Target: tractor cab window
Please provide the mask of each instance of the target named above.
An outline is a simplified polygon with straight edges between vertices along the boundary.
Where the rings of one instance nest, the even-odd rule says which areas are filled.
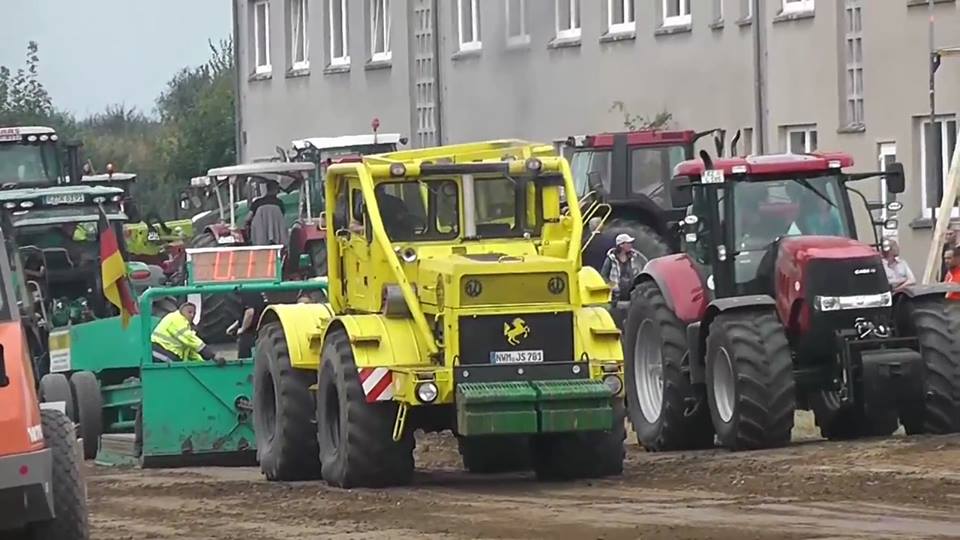
[[[527,234],[537,236],[543,210],[539,207],[539,189],[535,182],[516,178],[500,176],[496,177],[486,177],[476,176],[474,182],[474,200],[477,237],[483,238],[515,237]]]
[[[814,235],[852,237],[850,226],[842,197],[843,187],[835,175],[772,181],[738,181],[734,189],[734,239],[737,252],[735,273],[738,285],[755,279],[763,257],[777,240],[784,237]],[[772,263],[773,254],[769,254],[766,266]]]
[[[0,144],[0,186],[33,185],[56,184],[60,175],[59,161],[55,144],[47,142],[48,143],[24,143]]]
[[[662,208],[667,206],[665,186],[666,181],[671,178],[674,167],[686,158],[685,148],[681,146],[672,146],[670,147],[646,148],[636,148],[630,151],[630,166],[631,190],[633,194],[646,196],[658,203]]]
[[[431,179],[427,180],[382,183],[377,186],[375,191],[380,212],[386,231],[391,241],[418,241],[451,239],[457,237],[459,230],[458,202],[459,192],[455,181],[447,179]]]
[[[605,191],[610,192],[611,172],[612,168],[611,161],[612,152],[608,150],[583,150],[573,154],[571,162],[571,168],[578,199],[582,197],[591,191],[589,176],[591,172],[599,174]]]

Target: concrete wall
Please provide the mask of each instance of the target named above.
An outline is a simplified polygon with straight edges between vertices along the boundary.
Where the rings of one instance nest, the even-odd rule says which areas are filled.
[[[715,127],[756,129],[753,20],[744,18],[746,0],[725,0],[723,21],[716,20],[715,0],[692,0],[692,24],[678,31],[666,32],[660,26],[660,1],[636,0],[636,33],[613,41],[606,36],[607,1],[581,0],[581,39],[561,47],[555,41],[555,0],[526,0],[526,23],[530,44],[507,47],[504,0],[479,1],[482,49],[476,52],[458,53],[456,1],[438,0],[437,22],[443,143],[512,136],[548,140],[573,134],[622,129],[623,114],[609,110],[615,101],[622,101],[631,113],[652,116],[663,110],[673,113],[675,127],[702,129]],[[864,126],[850,131],[843,110],[846,93],[843,0],[817,0],[814,14],[783,16],[781,0],[760,0],[761,58],[766,70],[766,151],[783,151],[785,125],[816,125],[820,150],[846,150],[854,155],[859,170],[877,169],[879,144],[893,142],[908,174],[908,191],[899,198],[905,204],[899,235],[909,261],[919,273],[929,240],[930,221],[922,219],[920,133],[921,117],[927,114],[928,9],[912,0],[863,0]],[[326,0],[309,0],[310,71],[291,78],[286,74],[285,0],[270,0],[273,71],[269,77],[241,77],[242,155],[246,158],[272,153],[274,147],[303,136],[367,132],[371,117],[379,116],[384,130],[410,133],[415,129],[411,69],[412,0],[392,2],[392,63],[377,70],[366,69],[369,23],[367,0],[348,0],[352,66],[343,74],[326,71]],[[938,76],[938,112],[955,116],[960,108],[960,59],[946,58]],[[937,0],[937,46],[960,46],[960,14],[956,0]],[[236,0],[240,17],[240,56],[249,74],[250,0]],[[871,198],[878,198],[879,182],[867,180],[861,188]]]

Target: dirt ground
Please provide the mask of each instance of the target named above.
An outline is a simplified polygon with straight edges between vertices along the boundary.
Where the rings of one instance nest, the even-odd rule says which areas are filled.
[[[94,540],[170,539],[185,540],[389,539],[398,538],[453,539],[720,539],[875,539],[960,538],[960,436],[877,439],[842,443],[823,442],[801,433],[791,448],[738,454],[716,451],[658,454],[645,453],[631,440],[624,474],[621,478],[554,484],[537,483],[530,475],[473,476],[461,471],[455,442],[450,436],[421,436],[417,449],[418,470],[413,486],[383,490],[336,490],[320,482],[280,484],[263,481],[256,469],[215,468],[141,471],[89,467],[87,471]]]

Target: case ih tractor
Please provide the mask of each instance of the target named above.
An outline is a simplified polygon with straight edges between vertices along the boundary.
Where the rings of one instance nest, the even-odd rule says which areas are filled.
[[[684,221],[684,252],[651,260],[635,283],[624,339],[628,413],[642,444],[651,451],[712,447],[715,433],[721,445],[734,450],[782,446],[790,441],[795,408],[812,410],[823,435],[829,439],[890,435],[901,421],[908,433],[949,433],[960,428],[960,304],[945,299],[946,285],[913,287],[893,294],[879,253],[878,222],[872,222],[872,245],[857,240],[850,194],[867,201],[853,186],[854,181],[884,175],[891,193],[904,191],[903,167],[895,163],[884,173],[844,173],[854,163],[847,154],[780,155],[712,160],[703,152],[701,160],[680,163],[675,172],[674,201],[693,202]]]
[[[652,258],[678,251],[680,246],[676,225],[684,216],[684,208],[678,208],[670,201],[667,187],[675,166],[682,161],[695,158],[695,143],[705,136],[716,135],[717,152],[722,154],[724,130],[698,132],[687,130],[677,131],[644,130],[643,131],[612,133],[568,137],[562,152],[571,154],[570,162],[578,199],[592,198],[609,206],[609,214],[602,222],[602,229],[590,238],[584,252],[584,263],[599,270],[617,235],[625,232],[635,238],[634,248],[644,256],[641,264]],[[739,134],[733,141],[734,150]],[[592,229],[600,224],[592,223]]]
[[[593,268],[580,266],[581,217],[577,208],[561,213],[561,188],[574,191],[566,160],[556,157],[551,147],[508,140],[382,154],[328,167],[325,184],[326,214],[329,227],[329,304],[270,305],[261,320],[254,370],[254,423],[261,469],[269,480],[320,478],[339,487],[374,487],[409,483],[414,469],[414,431],[455,431],[465,466],[474,473],[533,468],[540,478],[597,477],[622,473],[624,431],[620,334],[605,308],[610,290]]]

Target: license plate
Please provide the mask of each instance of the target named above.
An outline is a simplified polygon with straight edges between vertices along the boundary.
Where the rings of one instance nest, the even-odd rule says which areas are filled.
[[[538,363],[542,363],[544,360],[543,350],[525,350],[523,351],[495,351],[490,353],[490,361],[494,364]]]
[[[75,204],[84,203],[84,194],[59,194],[57,195],[49,195],[44,197],[44,203],[48,205]]]

